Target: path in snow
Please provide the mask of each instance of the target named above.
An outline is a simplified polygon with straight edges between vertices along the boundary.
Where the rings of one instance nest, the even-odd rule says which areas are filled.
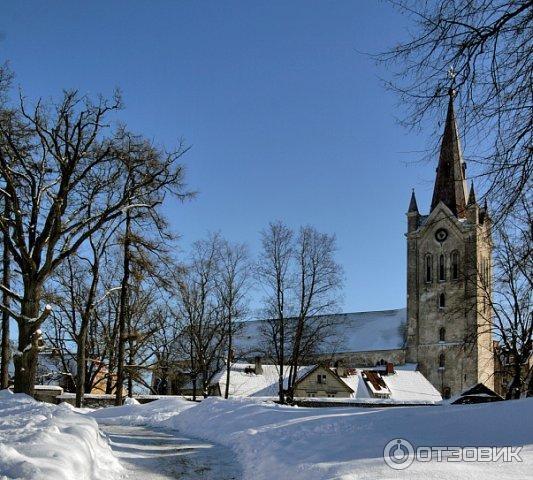
[[[101,424],[99,428],[109,436],[112,449],[126,470],[123,478],[130,480],[167,480],[172,479],[195,480],[238,480],[241,476],[241,472],[233,454],[228,448],[202,441],[184,437],[169,431],[137,426],[115,426]]]

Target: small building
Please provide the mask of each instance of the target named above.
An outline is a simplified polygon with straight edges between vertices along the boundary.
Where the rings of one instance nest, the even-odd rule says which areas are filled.
[[[424,404],[434,404],[443,400],[439,393],[416,368],[416,364],[407,364],[396,368],[390,363],[381,366],[357,368],[348,368],[340,366],[332,367],[322,364],[302,366],[298,368],[295,390],[295,401],[311,399],[333,401],[349,403]],[[279,370],[277,365],[262,364],[257,358],[255,364],[237,363],[232,365],[230,374],[229,397],[258,397],[275,399],[278,394]],[[216,374],[209,387],[209,394],[215,396],[225,396],[227,374],[225,370]],[[190,395],[190,388],[188,384],[181,394]],[[287,389],[287,377],[283,386]]]
[[[390,362],[385,365],[369,368],[365,367],[359,368],[332,367],[321,365],[314,366],[297,380],[295,391],[295,398],[336,398],[365,403],[377,403],[382,402],[404,404],[409,403],[432,404],[442,401],[441,395],[417,369],[415,364],[406,364],[396,368]]]
[[[464,391],[450,403],[454,405],[461,404],[470,404],[487,403],[500,401],[504,400],[502,396],[499,395],[491,389],[481,383],[475,384],[475,386]]]

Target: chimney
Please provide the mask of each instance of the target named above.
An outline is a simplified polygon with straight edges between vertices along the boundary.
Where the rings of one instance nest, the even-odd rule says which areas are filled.
[[[258,375],[259,375],[263,373],[263,370],[260,356],[256,356],[255,359],[255,374]]]
[[[346,370],[342,364],[343,363],[339,360],[337,360],[334,365],[336,370],[337,375],[340,377],[345,377],[346,375]]]
[[[389,362],[387,362],[386,367],[386,375],[390,375],[395,373],[394,371],[394,367],[393,363]]]

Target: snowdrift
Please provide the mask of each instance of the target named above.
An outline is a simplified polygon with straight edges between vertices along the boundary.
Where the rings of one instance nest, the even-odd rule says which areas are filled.
[[[0,394],[0,479],[55,480],[89,479],[94,480],[112,480],[121,472],[122,468],[104,438],[100,435],[97,424],[92,418],[81,415],[65,404],[59,406],[38,402],[28,396],[3,390]]]
[[[479,405],[418,407],[373,409],[369,408],[301,408],[287,407],[247,399],[231,400],[209,398],[194,407],[181,400],[159,400],[150,404],[110,408],[90,414],[108,421],[122,423],[128,420],[149,425],[177,429],[182,433],[226,445],[236,452],[243,468],[245,480],[268,480],[276,478],[300,480],[411,479],[450,479],[481,478],[485,480],[526,478],[530,475],[533,461],[533,399]],[[393,470],[384,463],[383,452],[385,445],[394,438],[405,438],[415,446],[523,446],[521,463],[476,463],[416,462],[404,471]]]
[[[188,409],[194,407],[199,404],[180,398],[174,397],[170,397],[165,399],[159,400],[144,404],[129,402],[119,407],[111,407],[99,409],[88,413],[91,417],[95,418],[98,422],[111,425],[144,425],[159,426],[163,427],[167,426],[167,420]]]

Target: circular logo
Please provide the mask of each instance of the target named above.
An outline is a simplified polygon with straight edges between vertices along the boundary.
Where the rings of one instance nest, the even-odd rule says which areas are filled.
[[[440,228],[435,232],[435,236],[436,240],[440,242],[444,242],[447,238],[448,234],[447,230]]]
[[[414,449],[411,443],[405,439],[397,438],[388,442],[384,448],[383,457],[386,464],[390,467],[396,470],[402,470],[408,468],[413,462],[415,458]]]

